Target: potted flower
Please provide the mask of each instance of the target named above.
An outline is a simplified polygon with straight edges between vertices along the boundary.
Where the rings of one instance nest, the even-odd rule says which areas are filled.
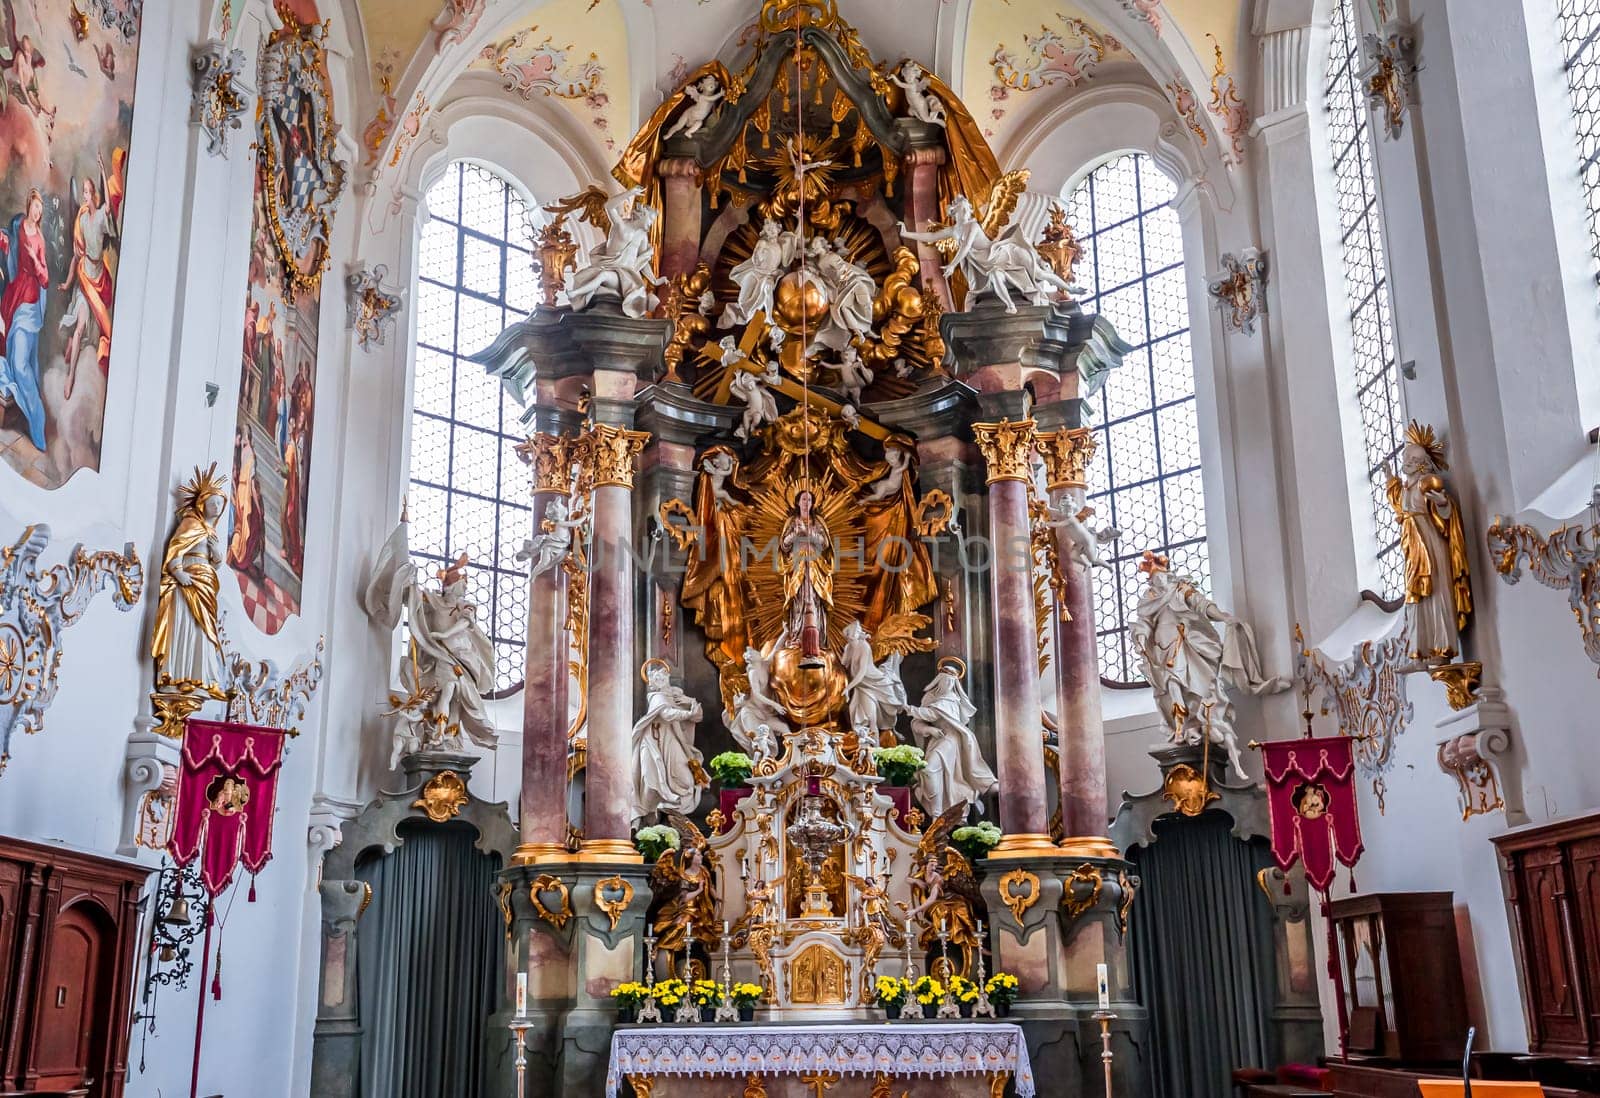
[[[654,825],[642,828],[635,834],[635,845],[646,860],[653,862],[668,850],[678,850],[680,846],[680,835],[676,829],[666,825]]]
[[[904,979],[879,975],[875,982],[875,996],[877,1005],[885,1010],[886,1017],[891,1020],[899,1018],[909,992],[909,985]]]
[[[740,1020],[746,1022],[754,1021],[754,1009],[764,994],[764,989],[761,985],[747,982],[734,983],[731,988],[731,996],[734,1003],[738,1008]]]
[[[977,985],[971,980],[959,975],[951,976],[949,989],[952,997],[958,1006],[962,1017],[969,1019],[972,1015],[972,1010],[980,997]]]
[[[692,984],[689,992],[693,1002],[700,1010],[702,1022],[710,1020],[715,1008],[722,1002],[722,987],[717,981],[708,979],[695,979]]]
[[[926,767],[926,760],[922,749],[912,745],[898,745],[893,747],[875,749],[871,755],[878,772],[890,786],[910,786],[920,771]]]
[[[934,977],[926,975],[921,975],[913,982],[910,989],[919,1004],[925,1008],[934,1007],[943,999],[945,992],[944,985]]]
[[[681,979],[673,977],[655,984],[655,996],[657,1004],[662,1010],[664,1019],[671,1018],[670,1011],[678,1007],[689,993],[688,985]]]
[[[997,825],[987,820],[977,824],[956,828],[951,834],[951,843],[971,861],[975,861],[985,855],[999,844],[1004,834]]]
[[[735,751],[725,751],[713,757],[709,764],[713,777],[725,789],[747,785],[753,771],[753,761],[746,753]]]
[[[1002,971],[998,971],[987,979],[986,988],[990,1001],[994,1006],[998,1017],[1009,1016],[1011,1006],[1017,997],[1019,985],[1018,979],[1015,975]]]
[[[619,1020],[622,1024],[632,1023],[635,1019],[637,1010],[648,994],[648,988],[643,984],[636,982],[626,982],[613,989],[610,994],[618,1006]]]

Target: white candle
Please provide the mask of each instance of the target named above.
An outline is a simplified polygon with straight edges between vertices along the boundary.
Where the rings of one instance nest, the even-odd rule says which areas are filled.
[[[730,936],[730,923],[726,918],[723,922],[723,926],[722,933],[725,940]]]
[[[1097,965],[1098,1002],[1100,1010],[1109,1010],[1110,1004],[1108,973],[1108,966],[1102,963]]]
[[[528,978],[527,973],[518,973],[517,977],[515,1001],[515,1012],[519,1017],[525,1015],[527,1010]]]

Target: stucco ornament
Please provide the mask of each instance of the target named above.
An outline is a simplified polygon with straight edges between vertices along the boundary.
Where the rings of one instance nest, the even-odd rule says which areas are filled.
[[[1521,579],[1524,558],[1531,574],[1543,585],[1568,591],[1570,607],[1579,626],[1586,656],[1600,666],[1600,485],[1595,486],[1589,509],[1562,523],[1545,536],[1534,525],[1517,523],[1504,516],[1497,516],[1487,532],[1488,546],[1498,572],[1506,583],[1515,584]]]
[[[0,774],[6,767],[12,733],[18,729],[31,735],[42,730],[45,712],[56,697],[64,630],[81,618],[95,594],[109,584],[114,585],[113,604],[123,611],[132,610],[144,592],[143,568],[132,542],[120,553],[103,551],[91,554],[78,545],[65,562],[42,570],[38,562],[52,535],[48,524],[28,525],[14,544],[0,549]]]
[[[498,738],[486,703],[494,687],[494,656],[491,642],[476,619],[477,606],[466,598],[466,556],[438,572],[438,589],[425,587],[409,552],[407,524],[402,520],[381,549],[362,602],[371,619],[384,629],[394,630],[405,616],[408,643],[399,663],[400,693],[390,694],[388,714],[395,717],[393,767],[405,755],[428,749],[459,747],[463,735],[482,748],[493,749]]]
[[[598,187],[592,187],[575,201],[582,207],[585,219],[606,235],[605,242],[584,265],[566,275],[565,292],[571,308],[577,312],[586,309],[597,300],[615,300],[629,318],[643,318],[659,304],[653,289],[667,282],[655,274],[655,251],[649,235],[659,215],[657,210],[642,200],[643,188],[633,187],[607,199]]]
[[[1354,756],[1358,767],[1370,780],[1381,814],[1387,790],[1385,775],[1392,765],[1395,742],[1412,721],[1413,707],[1407,696],[1404,677],[1409,641],[1404,626],[1381,640],[1363,642],[1342,662],[1306,645],[1301,629],[1296,626],[1296,676],[1306,694],[1308,710],[1313,691],[1321,690],[1321,713],[1334,715],[1341,733],[1354,740]]]
[[[1359,75],[1368,96],[1369,108],[1381,115],[1387,138],[1398,138],[1403,130],[1404,117],[1409,107],[1418,68],[1416,35],[1413,26],[1392,19],[1379,34],[1368,33],[1364,36],[1362,53],[1367,65]]]
[[[230,131],[241,129],[246,100],[236,84],[244,71],[245,59],[242,50],[229,48],[220,40],[210,39],[195,46],[191,55],[192,95],[191,122],[200,127],[206,138],[208,154],[215,156],[226,156]]]
[[[1227,252],[1220,257],[1222,272],[1212,276],[1207,281],[1208,293],[1217,301],[1225,322],[1232,331],[1252,335],[1257,331],[1259,318],[1266,310],[1265,286],[1269,270],[1267,256],[1257,249],[1249,248],[1236,255]]]
[[[403,305],[401,292],[384,288],[384,280],[388,274],[387,265],[379,264],[372,267],[362,265],[352,268],[346,277],[347,297],[347,322],[362,349],[369,350],[376,346],[384,346]]]
[[[1209,742],[1224,749],[1237,776],[1247,781],[1234,728],[1235,710],[1232,692],[1241,691],[1255,695],[1280,692],[1289,686],[1289,680],[1264,674],[1252,629],[1201,591],[1194,577],[1172,574],[1164,557],[1147,552],[1140,566],[1149,579],[1130,626],[1130,637],[1174,743],[1201,744]]]

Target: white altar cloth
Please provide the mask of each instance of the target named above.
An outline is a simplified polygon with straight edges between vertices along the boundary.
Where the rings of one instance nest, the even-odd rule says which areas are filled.
[[[626,1076],[702,1076],[793,1075],[818,1072],[870,1076],[885,1073],[896,1077],[1010,1074],[1019,1098],[1033,1098],[1035,1087],[1022,1028],[1012,1022],[966,1021],[945,1023],[921,1022],[770,1025],[648,1025],[617,1030],[613,1037],[607,1076],[607,1098],[616,1098]]]

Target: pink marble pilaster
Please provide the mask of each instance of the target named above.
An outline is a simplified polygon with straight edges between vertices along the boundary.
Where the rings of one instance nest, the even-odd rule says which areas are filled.
[[[700,167],[691,159],[678,158],[662,161],[657,169],[663,183],[663,221],[662,238],[659,250],[659,272],[662,277],[669,278],[690,273],[699,261],[701,239],[703,198]]]
[[[944,219],[939,203],[939,170],[947,158],[943,147],[910,149],[902,158],[901,165],[904,181],[904,208],[907,227],[915,231],[925,231],[930,223]],[[936,295],[943,310],[947,312],[955,311],[949,286],[942,272],[942,261],[934,244],[916,243],[914,247],[919,260],[921,285]]]
[[[1105,745],[1097,644],[1090,572],[1067,558],[1069,548],[1065,534],[1057,532],[1057,542],[1067,580],[1067,608],[1073,620],[1056,622],[1056,673],[1060,727],[1058,750],[1062,821],[1065,844],[1075,849],[1086,840],[1098,839],[1103,847],[1107,830],[1107,805]]]

